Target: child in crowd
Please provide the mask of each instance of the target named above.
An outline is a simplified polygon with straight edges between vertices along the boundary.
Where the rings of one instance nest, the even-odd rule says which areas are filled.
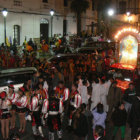
[[[97,106],[97,108],[96,108],[92,111],[93,117],[93,132],[95,132],[95,129],[97,125],[99,125],[103,127],[105,130],[105,122],[107,114],[104,110],[103,107],[104,109],[103,104],[99,103]],[[95,136],[95,133],[94,134]]]
[[[124,140],[125,134],[126,125],[127,117],[127,113],[124,106],[124,103],[120,102],[119,102],[115,110],[112,115],[112,120],[114,125],[113,138],[112,140],[114,140],[119,128],[121,129],[121,136],[122,140]]]

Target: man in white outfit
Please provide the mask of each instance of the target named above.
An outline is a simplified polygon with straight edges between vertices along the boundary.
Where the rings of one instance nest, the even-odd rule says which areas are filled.
[[[82,83],[81,90],[80,95],[81,93],[82,103],[85,103],[87,105],[88,104],[88,100],[90,97],[88,94],[88,89],[87,89],[89,84],[87,80],[84,80]]]
[[[99,81],[98,77],[97,79],[95,79],[92,85],[92,90],[91,101],[92,101],[91,108],[91,112],[97,105],[97,104],[101,102],[100,93],[100,86],[101,86],[99,82]]]

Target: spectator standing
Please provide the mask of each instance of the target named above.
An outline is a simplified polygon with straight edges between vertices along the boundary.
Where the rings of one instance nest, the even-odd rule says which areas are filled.
[[[112,85],[109,90],[108,96],[107,97],[107,101],[109,108],[107,120],[109,121],[111,118],[112,113],[114,108],[115,108],[119,101],[120,103],[122,99],[122,93],[121,89],[117,87],[117,81],[114,81],[112,84]]]
[[[89,99],[88,94],[88,89],[87,88],[88,84],[87,80],[85,80],[82,82],[83,84],[81,87],[81,92],[80,92],[82,100],[82,103],[85,103],[87,106],[88,102],[88,97]]]
[[[131,136],[132,140],[135,139],[136,139],[138,132],[139,127],[140,129],[140,89],[136,89],[136,97],[135,97],[133,102],[132,105],[128,121],[130,125],[131,129]]]
[[[81,104],[81,106],[83,109],[82,113],[86,116],[88,124],[88,133],[85,139],[85,140],[89,140],[92,139],[93,140],[93,116],[91,111],[87,109],[89,107],[85,105],[87,104],[82,103],[84,104]]]
[[[123,99],[125,103],[125,108],[128,113],[131,109],[132,104],[136,95],[135,87],[133,83],[130,83],[129,86],[128,90],[127,88],[123,97]]]
[[[112,119],[114,126],[113,135],[113,139],[111,140],[115,140],[115,137],[117,133],[119,128],[121,129],[121,140],[124,140],[125,134],[126,125],[127,117],[127,113],[125,109],[124,104],[120,102],[120,104],[119,102],[115,110],[112,114]]]
[[[93,119],[93,129],[94,133],[95,131],[96,126],[100,125],[101,126],[105,129],[105,122],[107,114],[106,113],[103,108],[103,104],[99,103],[97,106],[97,108],[96,108],[92,111]]]
[[[100,99],[100,85],[99,80],[100,79],[96,78],[93,83],[92,86],[92,94],[91,98],[92,102],[91,106],[91,110],[94,109],[101,100]]]
[[[105,83],[105,79],[103,76],[100,80],[100,87],[101,101],[102,105],[103,103],[104,109],[107,113],[108,110],[107,101],[107,93],[108,95],[107,90],[108,90],[106,84]]]

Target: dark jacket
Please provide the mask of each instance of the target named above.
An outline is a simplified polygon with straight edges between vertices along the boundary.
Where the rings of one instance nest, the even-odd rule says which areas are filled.
[[[128,121],[131,127],[140,127],[140,97],[135,97],[134,100],[134,102],[133,102],[129,117]]]
[[[123,97],[123,100],[131,104],[133,103],[134,98],[136,95],[135,88],[134,90],[130,90],[128,87],[128,90],[127,88]]]
[[[116,87],[117,88],[111,87],[110,86],[109,92],[107,98],[107,103],[109,106],[110,107],[114,107],[119,103],[117,102],[121,102],[122,98],[122,92],[120,88]]]
[[[76,128],[73,128],[74,134],[78,136],[79,137],[85,137],[88,133],[88,124],[87,119],[85,115],[81,113],[80,117],[78,118],[74,118],[72,122],[72,127],[74,125],[75,121],[74,119],[78,119],[76,121],[77,123]]]
[[[127,113],[125,109],[123,110],[117,109],[113,112],[112,116],[112,120],[114,124],[114,126],[118,126],[118,127],[126,125],[127,117]]]

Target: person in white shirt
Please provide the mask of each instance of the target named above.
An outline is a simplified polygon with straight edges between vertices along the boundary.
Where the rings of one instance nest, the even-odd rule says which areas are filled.
[[[101,101],[102,105],[103,103],[104,109],[107,113],[107,95],[105,83],[105,79],[100,79],[100,89]]]
[[[100,87],[101,101],[101,102],[104,106],[104,110],[107,112],[108,111],[107,98],[108,92],[111,85],[111,81],[106,79],[108,78],[105,76],[101,78],[100,81],[101,86]]]
[[[18,95],[14,92],[14,85],[9,85],[8,88],[9,86],[8,99],[10,100],[11,104],[10,112],[12,116],[10,122],[10,129],[14,129],[15,127],[15,122],[16,118],[15,114],[16,108],[15,102]]]
[[[95,131],[96,126],[99,125],[103,127],[105,130],[105,122],[107,114],[104,110],[104,108],[103,104],[99,103],[97,106],[97,108],[96,108],[92,111],[93,119],[93,130]]]
[[[88,83],[87,80],[85,80],[81,83],[83,84],[81,87],[81,91],[80,95],[81,93],[82,103],[85,103],[87,105],[88,104],[88,100],[90,96],[88,95],[88,91],[87,87]]]
[[[101,102],[100,93],[100,85],[99,80],[97,77],[92,84],[92,92],[91,99],[92,103],[91,106],[91,110],[93,110],[97,105],[97,104]]]
[[[7,93],[4,91],[0,93],[0,116],[1,128],[1,132],[3,139],[8,139],[9,137],[9,120],[11,116],[10,112],[9,111],[9,105],[11,105],[11,103],[9,99],[7,97]]]
[[[20,127],[19,132],[24,133],[26,125],[25,115],[27,108],[26,110],[27,102],[27,98],[25,94],[25,90],[24,87],[20,87],[22,88],[19,88],[19,92],[18,97],[15,103],[15,104],[17,108],[17,110],[16,110],[19,116],[20,120]]]
[[[78,81],[78,91],[81,95],[83,83],[84,80],[82,78],[81,80],[81,75]],[[89,87],[90,85],[89,81],[87,80],[84,81],[88,82],[86,83],[86,87]]]

